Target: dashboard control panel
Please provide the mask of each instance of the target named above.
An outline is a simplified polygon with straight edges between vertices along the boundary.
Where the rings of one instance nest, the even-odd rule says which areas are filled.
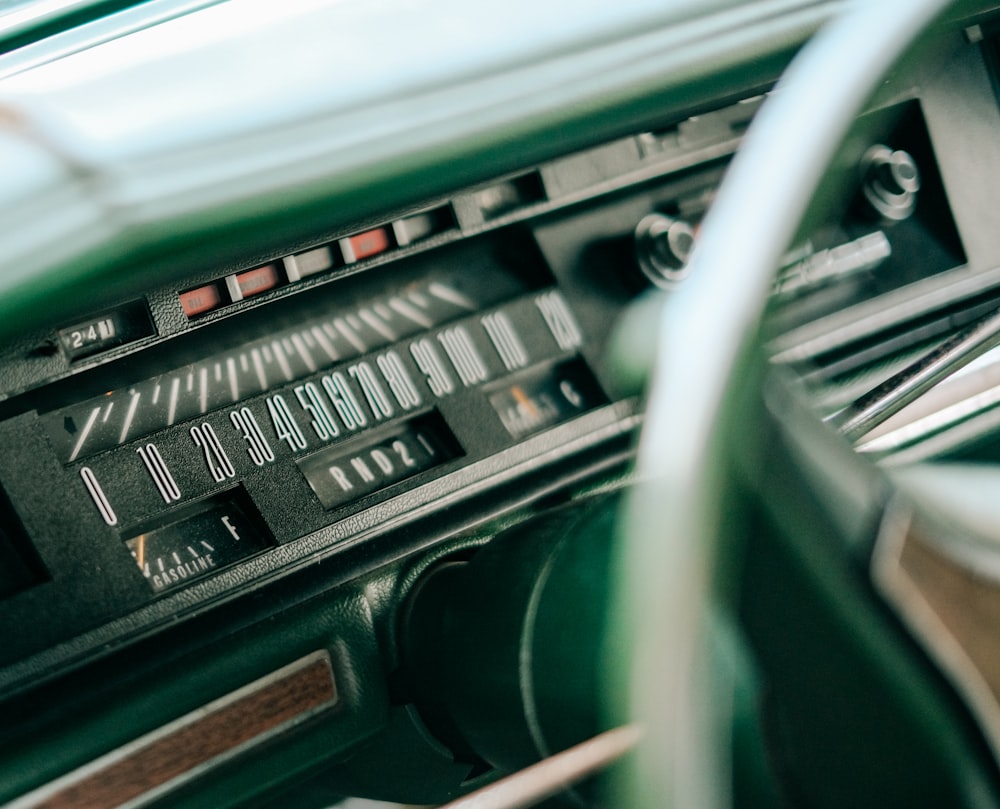
[[[447,523],[472,525],[579,475],[579,457],[597,465],[621,462],[640,418],[638,401],[617,391],[605,354],[615,320],[647,282],[633,268],[631,250],[605,263],[604,247],[630,243],[637,221],[653,210],[697,222],[760,97],[701,114],[665,131],[624,138],[389,215],[277,248],[272,255],[233,255],[231,264],[192,266],[180,281],[151,287],[146,294],[23,335],[0,352],[0,509],[2,513],[0,622],[33,630],[11,633],[0,648],[0,691],[15,690],[43,672],[89,658],[317,565],[326,571],[325,588],[448,536]]]
[[[403,212],[228,266],[195,268],[185,280],[26,337],[0,357],[0,569],[0,622],[34,629],[12,634],[0,649],[0,689],[23,682],[35,669],[86,656],[307,566],[353,559],[344,581],[378,561],[365,544],[476,498],[577,455],[625,446],[641,419],[638,401],[618,391],[605,355],[616,319],[644,288],[682,284],[701,220],[759,96],[654,132],[626,138]],[[774,322],[788,335],[875,293],[894,294],[913,282],[911,257],[918,252],[934,259],[932,273],[945,273],[965,260],[953,224],[924,226],[946,206],[919,108],[912,102],[901,107],[898,138],[878,152],[909,188],[913,210],[899,221],[875,221],[868,210],[791,251],[776,283]],[[868,180],[885,180],[870,154]]]
[[[80,632],[85,618],[113,617],[324,529],[332,521],[489,459],[530,436],[608,405],[611,399],[591,364],[600,354],[616,312],[612,304],[595,309],[575,306],[572,285],[564,289],[527,229],[506,229],[459,241],[401,259],[374,272],[354,274],[208,326],[52,384],[25,400],[34,405],[0,422],[0,439],[10,448],[0,465],[0,482],[43,563],[46,576],[0,603],[0,610],[27,616],[44,599],[48,616],[56,603],[75,603],[58,625]],[[122,313],[112,312],[76,326],[96,346],[121,334]],[[75,598],[63,598],[72,580]],[[238,281],[256,270],[229,275]],[[355,257],[367,249],[359,240]]]

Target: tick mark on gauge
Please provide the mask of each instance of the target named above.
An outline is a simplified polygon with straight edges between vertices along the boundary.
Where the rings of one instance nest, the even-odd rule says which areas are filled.
[[[366,345],[352,329],[348,323],[342,318],[335,318],[332,323],[337,330],[358,353],[365,353],[367,349]]]
[[[426,310],[430,308],[430,303],[424,295],[418,291],[414,291],[407,292],[407,296],[412,303],[419,308]]]
[[[93,428],[100,411],[100,407],[95,407],[91,412],[69,458],[70,462],[74,461],[79,454],[88,436]]]
[[[265,371],[262,360],[261,353],[257,348],[251,349],[251,358],[253,365],[261,391],[267,390],[268,385]]]
[[[178,401],[180,385],[180,381],[179,377],[175,377],[172,381],[169,397],[167,422],[168,426],[172,426],[176,418],[176,410]]]
[[[126,439],[133,422],[142,393],[132,391],[132,395],[126,415],[119,438],[118,443],[120,444],[124,443]]]
[[[292,336],[291,341],[296,352],[305,364],[309,372],[314,372],[318,369],[315,361],[305,345],[300,335],[297,334]]]
[[[466,309],[472,311],[477,308],[475,302],[460,292],[439,282],[432,282],[428,289],[432,295],[444,301]]]
[[[313,327],[311,332],[316,342],[332,362],[339,359],[339,355],[334,348],[327,336],[323,331],[317,327]]]
[[[393,342],[398,339],[396,334],[373,312],[366,308],[362,308],[359,312],[360,319],[387,340]]]
[[[206,413],[208,406],[208,368],[203,366],[199,372],[199,405],[201,413]]]
[[[432,328],[434,325],[433,321],[425,316],[416,308],[399,297],[394,297],[389,302],[389,306],[395,311],[404,317],[424,328]]]
[[[226,360],[226,371],[230,386],[230,393],[233,403],[239,400],[239,387],[238,383],[235,359],[231,357]]]
[[[271,346],[274,356],[277,361],[282,372],[287,382],[293,380],[293,374],[281,345],[278,341],[272,341]]]

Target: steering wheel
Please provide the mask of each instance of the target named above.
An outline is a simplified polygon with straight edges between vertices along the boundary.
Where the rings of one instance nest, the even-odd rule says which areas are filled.
[[[874,654],[871,643],[896,631],[878,598],[844,582],[879,530],[884,535],[875,551],[875,580],[884,597],[897,602],[899,575],[881,569],[886,532],[900,538],[898,517],[881,516],[886,503],[899,503],[886,476],[850,452],[847,443],[809,417],[784,382],[767,373],[760,335],[761,318],[779,260],[810,213],[824,177],[854,122],[892,67],[948,12],[959,12],[961,4],[939,0],[856,2],[802,51],[756,118],[705,222],[689,270],[689,280],[662,300],[647,417],[639,452],[640,483],[632,493],[619,535],[623,566],[615,610],[617,633],[627,636],[634,656],[627,674],[632,717],[657,719],[646,724],[630,806],[722,806],[728,801],[723,735],[707,688],[706,631],[710,592],[733,587],[726,566],[739,545],[728,539],[733,530],[734,490],[769,491],[770,515],[756,526],[792,537],[793,554],[817,553],[816,559],[797,559],[839,621],[853,621],[856,645],[836,652],[861,657]],[[902,696],[884,709],[900,713],[882,724],[921,735],[899,743],[898,765],[914,766],[926,734],[941,733],[938,755],[921,774],[885,772],[882,784],[857,756],[830,762],[830,778],[856,782],[839,791],[844,805],[958,804],[994,805],[987,784],[995,781],[995,766],[976,733],[963,726],[962,712],[899,634],[882,663],[858,662],[858,671],[885,680],[868,694],[892,692],[893,677]],[[842,702],[815,685],[814,698],[832,705],[816,711],[828,716]],[[805,528],[828,544],[805,543],[796,534]],[[766,466],[775,485],[747,479]],[[830,562],[831,543],[853,560]],[[769,427],[747,435],[759,416]],[[875,737],[883,740],[877,719],[869,724]],[[802,676],[816,672],[819,661],[811,661]],[[790,464],[800,471],[791,477],[780,470]],[[846,719],[837,730],[862,725]],[[815,517],[824,518],[828,526],[816,529]],[[915,623],[902,604],[903,622]],[[848,603],[852,594],[868,603]],[[982,687],[972,689],[983,703]]]

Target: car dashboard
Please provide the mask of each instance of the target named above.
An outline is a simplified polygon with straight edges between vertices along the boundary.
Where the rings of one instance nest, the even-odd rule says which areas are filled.
[[[479,727],[504,725],[509,676],[490,622],[469,605],[463,632],[486,648],[455,661],[455,638],[435,639],[437,599],[458,566],[478,565],[469,602],[520,598],[524,562],[489,561],[497,536],[544,536],[579,516],[613,536],[605,515],[586,511],[627,486],[644,413],[643,378],[652,350],[650,310],[687,282],[686,263],[730,160],[791,55],[842,3],[800,2],[565,4],[308,3],[282,9],[247,0],[208,4],[153,0],[9,25],[0,63],[3,267],[0,288],[0,802],[18,807],[320,805],[348,796],[437,805],[557,750],[603,724],[591,693],[553,711],[551,732],[527,709],[501,744]],[[773,285],[763,338],[772,375],[827,419],[1000,304],[1000,250],[988,221],[1000,202],[999,21],[986,6],[950,25],[933,57],[892,74],[846,147],[843,204],[789,248]],[[857,455],[885,470],[934,459],[989,461],[995,448],[994,355],[990,355],[858,438]],[[737,611],[766,681],[777,688],[793,669],[770,610],[765,556],[750,564]],[[606,585],[574,570],[569,615],[583,636],[601,633]],[[996,780],[990,733],[953,706],[987,779]],[[819,805],[840,797],[807,765],[793,781]],[[461,709],[441,709],[456,672],[481,684]],[[552,666],[590,672],[596,651],[586,643]],[[870,551],[844,541],[844,555],[863,567]],[[961,707],[962,684],[949,684],[945,701]]]

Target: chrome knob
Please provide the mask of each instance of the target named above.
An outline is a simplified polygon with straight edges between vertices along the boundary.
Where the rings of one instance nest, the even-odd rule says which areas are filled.
[[[636,261],[641,272],[653,284],[662,288],[669,288],[687,275],[687,263],[694,245],[695,235],[693,228],[684,220],[670,217],[659,213],[651,213],[641,219],[634,232],[634,242]]]
[[[894,150],[879,143],[868,150],[862,160],[863,177],[862,194],[873,210],[878,216],[890,222],[898,222],[909,218],[914,212],[921,183],[919,168],[911,155],[904,150]]]

